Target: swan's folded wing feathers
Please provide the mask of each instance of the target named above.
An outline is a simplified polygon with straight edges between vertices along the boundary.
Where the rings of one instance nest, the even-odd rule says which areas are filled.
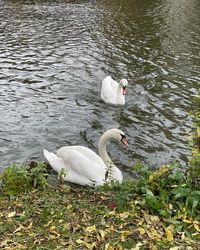
[[[45,157],[54,170],[58,172],[63,168],[65,169],[65,164],[63,160],[55,154],[46,150],[47,149],[43,149],[43,153]]]
[[[101,97],[106,103],[111,103],[115,104],[116,102],[117,95],[118,83],[111,78],[111,76],[107,76],[107,78],[106,76],[102,82]]]
[[[118,84],[119,86],[118,82],[112,79],[111,80],[111,85],[113,89],[113,91],[115,91],[116,92],[118,88]]]
[[[92,181],[97,179],[97,177],[101,178],[105,178],[106,168],[106,166],[104,170],[104,166],[100,166],[94,161],[89,160],[86,156],[75,150],[68,150],[62,153],[60,151],[59,153],[59,157],[61,157],[67,167],[72,171],[77,174],[81,177],[85,177],[89,179],[88,180]]]
[[[66,154],[69,150],[74,152],[78,152],[82,155],[86,157],[90,162],[95,162],[95,163],[100,165],[105,166],[105,164],[101,158],[100,156],[90,149],[86,147],[82,146],[63,146],[65,147],[61,147],[57,152],[57,156],[61,158]]]

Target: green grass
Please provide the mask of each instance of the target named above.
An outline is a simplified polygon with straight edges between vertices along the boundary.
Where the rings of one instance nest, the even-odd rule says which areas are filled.
[[[179,246],[186,250],[189,246],[196,250],[199,246],[200,237],[199,186],[192,183],[191,175],[184,173],[178,165],[162,166],[159,170],[151,171],[140,163],[134,166],[138,176],[136,180],[127,180],[123,184],[115,183],[97,189],[75,186],[69,186],[60,182],[54,187],[48,183],[48,168],[44,163],[38,163],[33,166],[10,166],[3,172],[1,177],[2,181],[0,201],[0,239],[1,249],[119,249],[132,249],[136,246],[140,249],[169,249],[173,246]],[[23,180],[21,185],[19,188],[19,180]]]

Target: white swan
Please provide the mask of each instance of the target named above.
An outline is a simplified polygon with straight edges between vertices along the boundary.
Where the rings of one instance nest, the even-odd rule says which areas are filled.
[[[101,92],[101,96],[102,100],[106,103],[117,104],[121,105],[125,105],[125,96],[127,89],[128,81],[125,79],[121,79],[119,83],[113,80],[111,76],[106,76],[102,82]]]
[[[66,172],[64,179],[66,181],[82,185],[93,186],[100,186],[107,182],[112,180],[116,180],[121,183],[123,181],[123,177],[121,171],[114,165],[109,156],[106,150],[106,143],[111,139],[119,141],[128,146],[127,140],[123,131],[114,128],[107,131],[102,135],[99,141],[98,146],[100,156],[88,148],[83,146],[65,146],[60,148],[57,152],[57,154],[51,153],[44,149],[43,152],[45,157],[54,170],[59,173],[62,170]]]

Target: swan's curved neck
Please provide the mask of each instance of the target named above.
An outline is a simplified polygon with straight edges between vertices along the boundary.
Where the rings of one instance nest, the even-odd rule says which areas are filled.
[[[107,152],[106,147],[107,142],[112,138],[111,134],[109,132],[105,132],[107,133],[104,133],[101,137],[99,141],[98,147],[99,151],[99,154],[102,159],[107,167],[111,167],[113,165],[112,161]]]

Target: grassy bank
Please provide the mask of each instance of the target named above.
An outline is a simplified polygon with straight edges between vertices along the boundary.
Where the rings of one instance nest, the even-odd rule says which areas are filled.
[[[126,181],[122,184],[115,184],[97,189],[85,188],[63,184],[61,180],[52,183],[48,176],[47,166],[43,163],[38,163],[33,166],[18,166],[14,165],[7,168],[1,176],[2,182],[0,200],[0,249],[117,249],[200,249],[200,242],[200,190],[199,178],[192,178],[200,164],[200,154],[195,153],[191,162],[191,168],[185,172],[176,164],[162,167],[155,171],[150,171],[144,166],[138,163],[135,167],[138,179]]]
[[[109,250],[132,249],[162,249],[181,250],[200,249],[200,131],[200,120],[199,107],[195,112],[195,121],[197,128],[192,140],[193,145],[193,156],[187,168],[183,170],[178,163],[162,166],[154,171],[138,162],[134,167],[136,179],[128,180],[121,184],[114,183],[110,186],[106,185],[99,189],[95,189],[71,185],[62,182],[62,176],[50,175],[48,165],[42,162],[19,166],[15,165],[7,167],[1,175],[0,200],[0,249],[76,249],[105,249]]]

